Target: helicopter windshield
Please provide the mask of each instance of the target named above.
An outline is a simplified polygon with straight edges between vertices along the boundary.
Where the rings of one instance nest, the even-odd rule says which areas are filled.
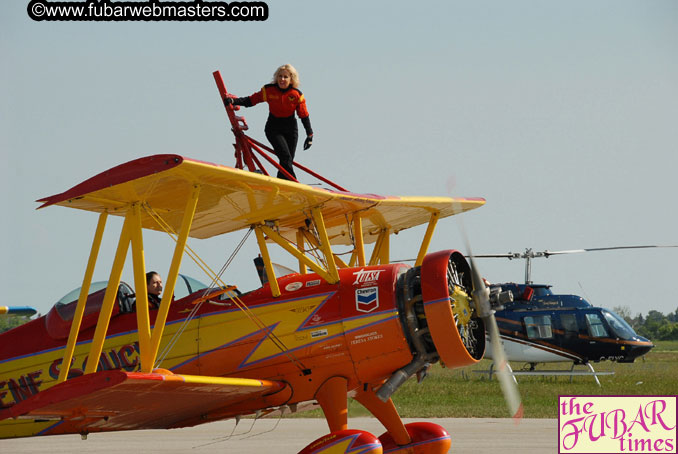
[[[636,334],[630,325],[623,319],[615,313],[607,310],[602,310],[603,313],[611,329],[617,337],[626,340],[632,339]]]

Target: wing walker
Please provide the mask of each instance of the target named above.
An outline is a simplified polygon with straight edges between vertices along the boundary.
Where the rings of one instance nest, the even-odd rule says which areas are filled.
[[[450,369],[474,364],[484,356],[486,330],[511,417],[522,417],[521,399],[506,369],[493,309],[508,295],[488,289],[461,251],[428,251],[438,220],[483,206],[483,198],[419,197],[389,197],[352,193],[295,162],[296,166],[331,186],[330,190],[268,176],[259,157],[278,167],[264,145],[246,135],[247,123],[229,106],[225,106],[235,136],[236,168],[208,163],[173,154],[161,154],[136,159],[100,173],[59,194],[39,199],[42,208],[58,205],[99,214],[80,291],[56,304],[46,315],[0,335],[0,438],[129,430],[181,428],[231,418],[289,413],[320,406],[329,429],[300,453],[448,453],[453,442],[446,430],[430,421],[404,425],[390,397],[411,376],[424,377],[430,365],[439,361]],[[267,279],[259,289],[244,293],[223,281],[222,272],[215,272],[192,251],[189,243],[234,232],[246,234],[254,232]],[[143,230],[164,231],[176,242],[159,309],[150,311],[147,302]],[[108,216],[125,218],[107,282],[99,286],[92,282]],[[391,235],[418,225],[427,225],[413,266],[390,261]],[[381,437],[348,427],[347,397],[352,396],[386,427]],[[279,276],[268,251],[275,244],[299,263],[296,272]],[[211,284],[204,285],[179,273],[185,254],[201,265]],[[120,281],[130,248],[133,285]],[[229,95],[218,71],[214,75],[222,99]],[[180,285],[188,286],[187,297],[177,294]],[[340,256],[339,247],[351,253]]]

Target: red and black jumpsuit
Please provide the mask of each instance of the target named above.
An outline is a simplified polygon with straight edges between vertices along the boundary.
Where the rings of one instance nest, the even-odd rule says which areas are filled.
[[[250,107],[263,102],[267,102],[269,107],[269,115],[265,127],[265,134],[279,159],[280,165],[291,175],[296,178],[293,168],[293,164],[298,138],[298,130],[295,112],[301,120],[307,136],[311,136],[313,132],[311,127],[309,113],[306,106],[304,95],[297,89],[290,86],[286,89],[279,88],[277,84],[267,84],[259,91],[248,97],[234,99],[233,104]],[[280,170],[277,175],[278,178],[287,178]]]

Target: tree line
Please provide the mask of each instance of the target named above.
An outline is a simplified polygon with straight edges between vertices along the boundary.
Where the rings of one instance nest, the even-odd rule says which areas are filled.
[[[17,316],[13,315],[9,316],[3,314],[0,318],[0,333],[2,333],[30,321],[31,318],[27,316]]]
[[[654,310],[650,310],[645,317],[640,313],[633,316],[631,310],[628,306],[619,306],[613,308],[614,312],[620,315],[638,334],[651,340],[678,340],[678,309],[674,312],[665,315],[661,312]]]

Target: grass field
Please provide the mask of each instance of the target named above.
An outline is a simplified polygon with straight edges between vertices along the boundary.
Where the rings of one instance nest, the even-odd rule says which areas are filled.
[[[610,371],[615,375],[600,376],[601,388],[597,385],[593,377],[584,376],[566,377],[540,376],[518,377],[518,383],[524,406],[524,418],[557,418],[558,395],[623,395],[678,394],[678,341],[657,342],[653,350],[635,363],[627,364],[604,362],[592,364],[597,372]],[[484,360],[474,366],[455,370],[447,370],[436,364],[431,369],[430,374],[420,385],[411,377],[394,396],[393,400],[402,417],[509,417],[497,379],[488,380],[487,375],[474,372],[488,369],[491,362]],[[368,412],[358,403],[349,398],[349,417],[368,416]],[[539,364],[538,369],[570,370],[570,363]],[[317,410],[298,415],[305,417],[322,416],[322,412]],[[511,363],[514,370],[522,369],[523,364]],[[581,365],[575,370],[589,370]]]

